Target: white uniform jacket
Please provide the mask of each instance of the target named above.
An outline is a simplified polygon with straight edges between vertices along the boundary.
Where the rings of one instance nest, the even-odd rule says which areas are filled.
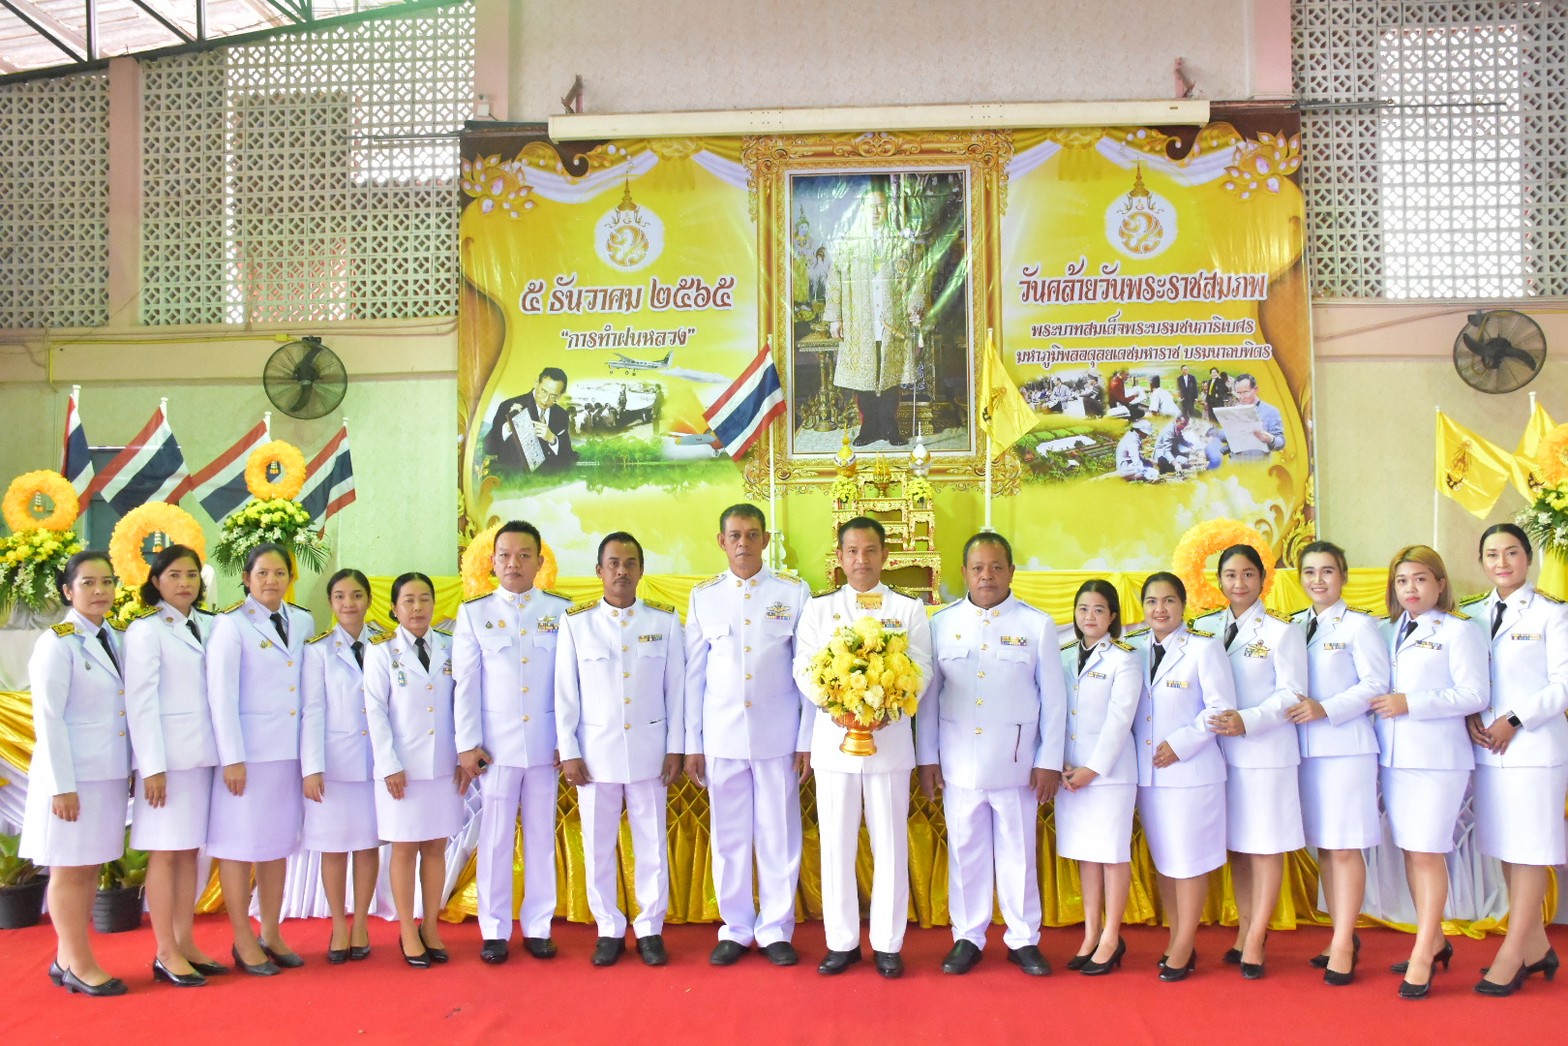
[[[1556,766],[1568,761],[1568,607],[1525,584],[1508,597],[1504,614],[1495,638],[1489,635],[1497,598],[1495,589],[1480,600],[1464,607],[1491,650],[1491,676],[1490,707],[1482,714],[1483,724],[1512,713],[1522,722],[1502,756],[1478,746],[1473,749],[1477,763],[1495,766]]]
[[[1390,670],[1389,648],[1373,616],[1351,609],[1342,599],[1316,617],[1318,626],[1307,646],[1309,696],[1322,706],[1326,717],[1296,727],[1302,757],[1325,757],[1378,753],[1378,744],[1369,709],[1371,699],[1389,692]],[[1296,626],[1305,631],[1316,614],[1312,607],[1295,616]]]
[[[914,721],[918,764],[940,764],[944,780],[954,786],[977,790],[1027,787],[1032,768],[1061,770],[1067,717],[1067,698],[1059,661],[1056,627],[1050,615],[1011,595],[991,609],[981,609],[966,598],[942,608],[930,621],[932,656],[931,678]]]
[[[555,760],[556,743],[554,670],[559,637],[570,601],[555,593],[534,589],[517,595],[501,590],[464,602],[459,609],[453,639],[457,749],[460,753],[482,746],[495,764],[512,767],[551,766]]]
[[[1245,728],[1244,736],[1223,737],[1219,740],[1228,765],[1251,768],[1282,768],[1300,765],[1297,731],[1285,715],[1308,691],[1308,676],[1304,634],[1282,618],[1268,612],[1260,599],[1235,619],[1229,608],[1200,618],[1194,625],[1215,635],[1224,651],[1223,635],[1234,619],[1239,631],[1226,652],[1235,685],[1237,707]]]
[[[99,630],[73,609],[68,611],[63,621],[38,638],[28,664],[36,742],[28,787],[42,789],[49,797],[76,792],[78,781],[106,781],[127,778],[130,768],[130,747],[127,735],[125,694],[121,678],[96,636]],[[117,643],[116,656],[124,660]]]
[[[424,635],[430,667],[423,668],[417,655],[416,638],[401,627],[373,639],[365,657],[364,676],[365,708],[376,778],[382,780],[400,771],[412,780],[444,780],[452,777],[457,757],[454,734],[452,636],[433,628]]]
[[[206,693],[205,656],[202,642],[192,635],[187,623],[194,623],[204,637],[212,630],[214,616],[194,610],[188,619],[162,601],[129,624],[123,638],[126,703],[135,768],[144,776],[218,765],[218,752]]]
[[[1222,644],[1216,637],[1196,635],[1181,624],[1165,638],[1165,655],[1153,679],[1145,685],[1134,723],[1139,786],[1188,787],[1226,781],[1226,763],[1208,721],[1211,715],[1236,708],[1234,681]],[[1153,641],[1152,630],[1142,629],[1127,638],[1143,654],[1140,671],[1147,679]],[[1153,768],[1153,754],[1163,740],[1178,757],[1178,762],[1162,769]]]
[[[815,654],[830,642],[833,631],[864,617],[875,617],[888,629],[905,628],[908,639],[907,655],[921,673],[923,696],[929,694],[932,675],[931,636],[925,605],[880,583],[868,592],[860,593],[847,585],[830,593],[815,597],[806,604],[797,638],[793,674],[797,685],[809,698],[810,663]],[[913,734],[909,717],[889,724],[873,734],[877,752],[870,756],[849,755],[838,750],[847,732],[819,707],[812,717],[811,755],[813,768],[844,773],[884,773],[913,770],[915,763]]]
[[[1133,646],[1106,635],[1091,650],[1081,672],[1077,669],[1080,644],[1076,639],[1060,648],[1060,662],[1067,687],[1067,733],[1065,767],[1089,767],[1098,775],[1090,786],[1101,783],[1135,785],[1139,779],[1132,726],[1143,691],[1143,663]]]
[[[262,762],[294,760],[299,757],[299,722],[304,645],[315,629],[309,612],[285,602],[280,608],[289,638],[285,645],[270,619],[270,612],[250,597],[216,616],[207,645],[207,694],[221,764],[226,766],[249,761]]]
[[[555,669],[556,731],[562,760],[583,758],[590,778],[596,782],[626,784],[660,777],[665,755],[683,752],[684,635],[675,608],[639,599],[623,610],[601,600],[572,607],[561,631]]]
[[[1474,759],[1463,717],[1488,708],[1490,697],[1490,669],[1485,634],[1461,616],[1434,608],[1417,618],[1415,630],[1401,642],[1398,638],[1409,615],[1401,614],[1389,632],[1391,655],[1391,692],[1406,694],[1409,714],[1375,721],[1382,766],[1405,769],[1473,769]]]
[[[300,760],[302,777],[320,773],[328,780],[355,782],[372,781],[372,747],[370,742],[363,673],[352,652],[353,637],[337,625],[308,641],[304,654],[302,727]],[[367,661],[372,638],[369,629],[361,629],[362,652]]]
[[[809,587],[797,577],[776,575],[765,569],[745,580],[727,571],[696,586],[691,593],[685,628],[685,750],[714,757],[742,760],[777,758],[810,748],[810,717],[815,711],[795,683],[792,673],[797,627],[810,594]]]

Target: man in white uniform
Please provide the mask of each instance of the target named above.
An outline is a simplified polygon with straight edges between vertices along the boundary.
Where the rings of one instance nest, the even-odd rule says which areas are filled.
[[[799,783],[810,770],[810,731],[814,713],[791,677],[797,623],[811,592],[796,576],[772,573],[763,566],[762,554],[769,542],[764,515],[756,506],[742,503],[722,513],[718,543],[729,561],[729,570],[693,588],[686,623],[686,773],[708,789],[714,882],[722,925],[710,963],[731,966],[755,943],[775,966],[795,965],[799,959],[790,941],[802,846]],[[753,855],[757,868],[756,894],[761,904],[753,903]]]
[[[963,561],[968,597],[944,608],[932,619],[933,677],[915,721],[921,790],[933,801],[940,787],[948,836],[950,910],[955,944],[941,967],[945,973],[964,974],[980,961],[993,909],[993,884],[1005,919],[1008,960],[1035,977],[1050,974],[1050,966],[1038,949],[1042,913],[1036,867],[1036,823],[1039,803],[1052,798],[1059,782],[1065,741],[1066,697],[1055,624],[1050,615],[1014,597],[1009,589],[1014,572],[1011,547],[1002,535],[981,533],[966,542]]]
[[[560,625],[571,603],[562,596],[533,588],[541,561],[542,539],[533,524],[513,520],[496,533],[492,563],[499,587],[492,593],[465,602],[458,611],[453,644],[456,738],[461,768],[470,778],[483,777],[483,807],[476,853],[478,913],[483,942],[480,958],[491,964],[506,962],[513,915],[513,859],[519,810],[523,829],[524,889],[520,919],[524,946],[534,958],[548,959],[556,954],[550,928],[556,907],[555,834],[559,756],[555,740],[554,662]]]
[[[591,960],[595,966],[613,966],[624,950],[627,919],[618,906],[616,846],[623,807],[628,815],[636,860],[635,897],[640,910],[633,924],[640,956],[647,966],[663,965],[669,961],[661,933],[669,895],[666,819],[667,789],[681,773],[683,740],[684,643],[681,622],[672,606],[638,599],[637,588],[643,573],[643,549],[632,535],[618,531],[602,539],[596,571],[604,586],[604,598],[573,606],[562,629],[555,669],[557,736],[565,781],[577,789],[582,831],[587,898],[600,934]]]
[[[849,755],[839,749],[847,731],[818,708],[812,732],[811,765],[816,774],[822,874],[822,894],[827,955],[819,967],[820,974],[837,975],[861,959],[859,907],[855,871],[862,803],[874,861],[869,934],[878,972],[889,979],[903,974],[901,948],[907,924],[909,882],[907,833],[910,774],[915,765],[913,735],[908,717],[887,725],[875,733],[876,753],[870,756]],[[885,628],[906,630],[909,658],[920,670],[923,688],[931,676],[931,638],[924,605],[881,584],[881,571],[887,557],[884,527],[874,519],[856,516],[839,528],[837,559],[849,582],[842,588],[809,601],[797,634],[794,677],[802,692],[809,693],[812,657],[829,643],[834,631],[867,616],[880,620]]]

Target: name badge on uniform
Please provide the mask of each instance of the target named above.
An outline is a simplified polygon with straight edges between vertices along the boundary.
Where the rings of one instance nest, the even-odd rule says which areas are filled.
[[[1167,687],[1183,689],[1190,688],[1190,681],[1174,679],[1168,679],[1164,682]]]
[[[1000,638],[1000,642],[1003,646],[1021,648],[1025,648],[1028,644],[1027,637],[1002,635]]]
[[[1429,640],[1420,640],[1415,642],[1414,646],[1421,648],[1433,650],[1443,650],[1443,644],[1434,642]]]
[[[1542,634],[1536,633],[1510,633],[1510,639],[1520,641],[1537,641],[1543,638]]]
[[[536,631],[540,633],[546,633],[553,634],[558,632],[558,618],[554,616],[541,616],[536,623]]]
[[[878,593],[857,593],[856,598],[856,608],[866,610],[876,610],[881,609],[883,601],[882,595]]]
[[[1348,644],[1341,642],[1326,642],[1321,646],[1324,651],[1330,651],[1346,649]]]
[[[403,670],[399,670],[397,673],[397,680],[398,686],[402,687],[406,686],[406,676]]]
[[[664,634],[647,634],[638,636],[638,642],[645,643],[659,642],[664,640]]]
[[[1091,670],[1085,673],[1086,677],[1097,679],[1103,679],[1107,678],[1107,674],[1096,670]]]
[[[452,663],[450,659],[448,659],[443,666],[442,671],[444,675],[450,676],[453,674]]]
[[[883,628],[889,631],[903,631],[903,622],[898,619],[881,619],[879,622]]]
[[[788,622],[791,618],[791,608],[786,604],[782,602],[776,602],[765,609],[766,618],[772,620]]]
[[[1243,651],[1243,656],[1253,658],[1264,658],[1268,656],[1270,652],[1269,647],[1261,641],[1256,641],[1247,645]]]

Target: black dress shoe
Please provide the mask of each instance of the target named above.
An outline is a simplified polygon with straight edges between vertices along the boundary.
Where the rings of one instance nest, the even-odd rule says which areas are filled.
[[[403,945],[400,937],[399,942],[400,950],[406,963],[410,966],[415,968],[426,969],[431,967],[432,961],[427,949],[411,956]]]
[[[857,945],[854,949],[846,951],[829,950],[825,957],[819,965],[818,972],[825,975],[834,975],[842,973],[851,965],[860,962],[863,958],[861,948]]]
[[[1239,965],[1242,961],[1242,950],[1238,948],[1232,947],[1225,952],[1222,956],[1222,963],[1230,965]]]
[[[326,953],[325,959],[328,964],[337,965],[347,964],[349,956],[349,948],[335,949],[329,947]]]
[[[942,973],[964,975],[982,960],[983,953],[979,947],[967,940],[961,939],[955,943],[942,964]]]
[[[737,942],[729,940],[720,940],[715,947],[710,955],[710,965],[725,967],[733,965],[745,954],[748,949]]]
[[[52,984],[58,987],[63,985],[63,978],[66,971],[60,966],[57,961],[52,961],[48,969],[48,976]]]
[[[1327,969],[1330,959],[1329,955],[1326,950],[1308,961],[1313,968]],[[1353,961],[1359,957],[1361,942],[1358,934],[1353,934]]]
[[[206,978],[197,971],[187,975],[174,973],[159,959],[155,958],[152,965],[153,977],[154,981],[163,980],[176,987],[197,987],[206,985]]]
[[[1434,954],[1432,962],[1432,970],[1435,974],[1437,964],[1441,963],[1445,971],[1448,969],[1454,952],[1452,942],[1445,940],[1443,948]],[[1390,971],[1402,974],[1408,972],[1408,960],[1389,965]]]
[[[84,982],[68,969],[62,972],[62,986],[72,994],[81,994],[94,997],[104,997],[124,995],[128,990],[127,984],[116,978],[111,978],[101,984],[91,985]]]
[[[637,938],[637,949],[643,963],[648,966],[662,966],[668,964],[668,954],[660,933]]]
[[[349,949],[349,959],[352,961],[360,961],[368,959],[371,953],[371,945],[367,943],[366,945],[360,946],[351,946]]]
[[[425,947],[427,953],[432,963],[439,964],[446,964],[449,960],[449,954],[447,949],[429,945],[423,934],[422,922],[418,927],[421,944]]]
[[[1009,949],[1007,957],[1009,962],[1019,966],[1025,973],[1034,976],[1047,976],[1052,972],[1050,964],[1036,946],[1030,945],[1015,949]]]
[[[557,953],[557,946],[551,938],[534,938],[524,937],[523,942],[525,949],[533,959],[547,960],[555,957]]]
[[[1093,952],[1090,953],[1078,954],[1073,955],[1064,965],[1070,971],[1076,971],[1081,970],[1084,965],[1091,961]]]
[[[1242,975],[1245,979],[1254,980],[1258,980],[1263,978],[1265,974],[1265,964],[1261,962],[1259,963],[1248,963],[1244,961],[1239,964]]]
[[[1560,965],[1560,961],[1554,949],[1549,947],[1542,959],[1534,963],[1527,964],[1522,968],[1530,975],[1543,972],[1546,981],[1552,981]],[[1482,967],[1480,971],[1485,976],[1489,971],[1490,967]]]
[[[1529,966],[1522,966],[1511,982],[1499,984],[1483,979],[1474,985],[1474,991],[1479,994],[1496,997],[1507,997],[1519,990],[1530,975]]]
[[[1160,981],[1170,983],[1185,980],[1195,969],[1197,956],[1194,948],[1187,964],[1179,967],[1166,964],[1161,968],[1158,976]]]
[[[1410,999],[1419,999],[1427,997],[1431,984],[1430,975],[1428,981],[1423,984],[1417,985],[1402,979],[1398,992],[1399,997]]]
[[[874,950],[873,953],[875,966],[878,973],[885,978],[892,979],[901,977],[904,971],[904,964],[899,952],[883,952]]]
[[[1119,937],[1117,947],[1110,958],[1103,963],[1093,961],[1092,957],[1078,970],[1081,974],[1093,976],[1104,975],[1119,967],[1126,951],[1126,945],[1125,940]]]
[[[625,951],[625,941],[623,937],[597,937],[596,945],[591,958],[591,964],[600,967],[606,967],[614,965]]]
[[[509,945],[506,939],[485,939],[482,944],[481,955],[482,961],[488,964],[498,965],[506,962],[509,956]]]
[[[235,946],[232,950],[232,955],[238,967],[248,974],[259,976],[273,976],[281,973],[281,968],[269,958],[258,964],[253,965],[245,963]]]
[[[1353,954],[1351,966],[1348,971],[1337,971],[1325,965],[1323,979],[1325,984],[1332,986],[1346,986],[1352,983],[1359,960],[1358,952]]]
[[[763,956],[773,965],[783,967],[797,965],[799,960],[798,955],[791,942],[787,941],[777,941],[762,948]]]
[[[279,967],[285,969],[302,968],[305,964],[305,960],[296,953],[281,953],[272,949],[264,942],[259,942],[260,947],[270,960]]]

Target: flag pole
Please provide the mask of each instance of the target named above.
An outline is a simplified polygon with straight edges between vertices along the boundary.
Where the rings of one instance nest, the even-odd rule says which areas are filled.
[[[1439,518],[1441,493],[1437,483],[1434,478],[1433,497],[1433,514],[1432,549],[1437,550],[1439,539]],[[1435,417],[1440,418],[1442,413],[1440,406],[1435,406]],[[1436,453],[1436,445],[1433,452]]]
[[[768,458],[769,480],[769,518],[772,528],[769,546],[770,569],[777,571],[782,567],[782,540],[777,513],[777,478],[775,469],[776,449],[776,422],[769,425],[769,447]]]
[[[265,433],[269,439],[271,438],[270,427],[272,412],[270,411],[265,411],[263,418],[263,425]]]
[[[992,513],[992,487],[993,475],[992,436],[988,430],[986,437],[986,459],[984,501],[984,522],[983,531],[989,533],[994,532]]]

